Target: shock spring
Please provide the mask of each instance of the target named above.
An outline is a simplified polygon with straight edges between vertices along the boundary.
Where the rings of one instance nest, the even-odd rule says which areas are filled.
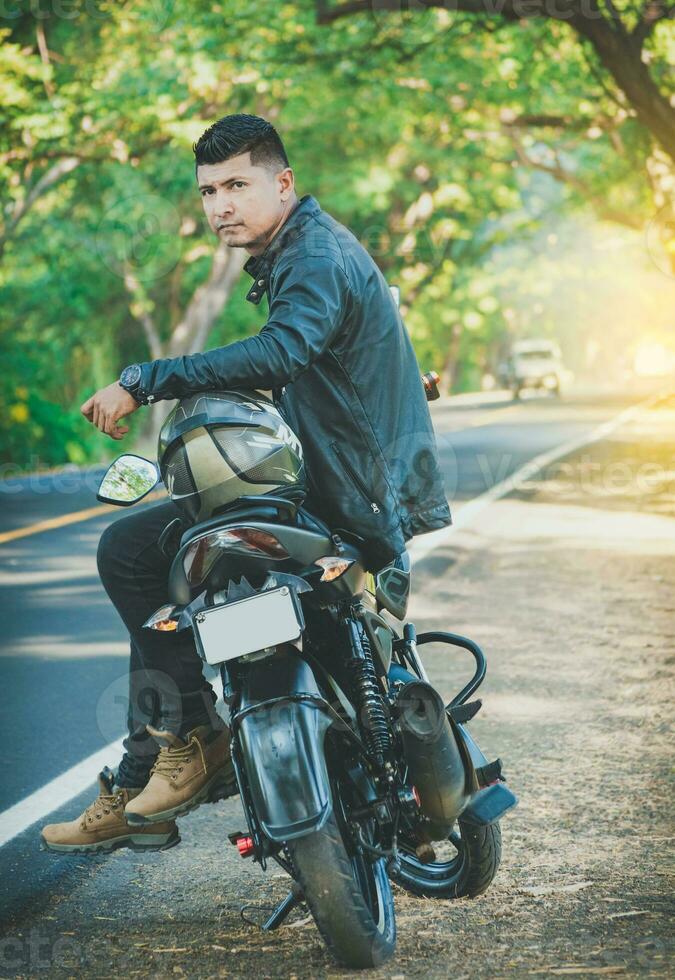
[[[352,661],[353,694],[366,745],[372,758],[376,765],[383,766],[391,744],[390,734],[381,694],[378,686],[369,639],[364,628],[352,622],[350,626],[357,627],[352,632],[352,649],[356,655]]]

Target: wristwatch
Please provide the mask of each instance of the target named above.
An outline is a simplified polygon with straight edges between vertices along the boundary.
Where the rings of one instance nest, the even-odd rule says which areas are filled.
[[[149,398],[141,387],[142,370],[139,364],[133,364],[124,368],[120,375],[119,380],[120,386],[130,393],[140,404],[148,404]]]

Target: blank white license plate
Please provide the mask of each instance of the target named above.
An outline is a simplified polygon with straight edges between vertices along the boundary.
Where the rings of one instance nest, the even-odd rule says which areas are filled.
[[[262,649],[298,639],[303,629],[302,613],[297,604],[297,600],[288,588],[283,587],[242,599],[225,605],[203,610],[194,617],[193,623],[204,658],[209,664],[218,664]]]

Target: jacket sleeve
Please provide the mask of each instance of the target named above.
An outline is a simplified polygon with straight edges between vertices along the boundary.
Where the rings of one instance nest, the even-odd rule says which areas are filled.
[[[348,299],[348,279],[334,259],[314,256],[309,262],[304,256],[302,261],[286,262],[276,275],[268,320],[259,334],[207,352],[148,362],[141,365],[141,388],[155,400],[180,397],[191,392],[229,388],[248,388],[271,389],[292,382],[322,354],[338,334],[343,323]]]

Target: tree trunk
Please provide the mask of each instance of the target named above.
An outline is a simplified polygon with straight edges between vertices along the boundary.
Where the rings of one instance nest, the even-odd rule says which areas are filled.
[[[590,42],[606,70],[610,73],[635,111],[637,118],[651,132],[671,158],[675,161],[675,113],[668,100],[660,91],[650,75],[647,67],[641,58],[641,49],[621,25],[612,26],[602,18],[589,18],[579,14],[572,19],[571,24],[578,33]]]
[[[216,320],[226,305],[241,273],[246,256],[244,249],[233,249],[221,244],[214,252],[212,266],[207,280],[196,289],[178,322],[172,329],[168,340],[162,342],[157,326],[149,313],[145,312],[143,301],[139,304],[141,311],[137,316],[144,330],[152,358],[177,357],[201,351],[207,343],[209,334]],[[141,438],[141,442],[146,453],[154,458],[161,426],[172,405],[170,401],[164,400],[147,407],[147,418]],[[127,274],[125,284],[132,297],[139,297],[141,293],[140,283]]]
[[[440,387],[441,393],[446,396],[452,394],[456,383],[457,366],[462,329],[461,324],[457,322],[453,325],[444,363],[442,369]]]

